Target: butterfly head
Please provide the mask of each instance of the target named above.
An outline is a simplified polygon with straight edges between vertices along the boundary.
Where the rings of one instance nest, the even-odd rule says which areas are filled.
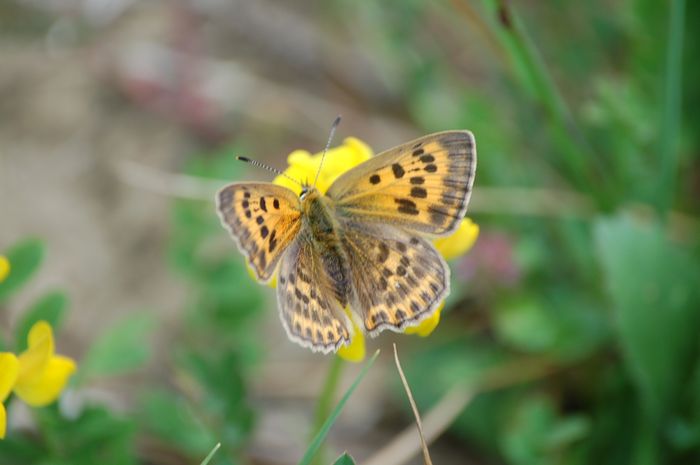
[[[307,185],[303,185],[301,192],[299,197],[302,202],[309,201],[321,196],[320,192],[313,186]]]

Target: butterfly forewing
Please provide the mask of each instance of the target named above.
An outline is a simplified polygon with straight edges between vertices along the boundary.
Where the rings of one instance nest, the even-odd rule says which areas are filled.
[[[300,202],[295,193],[284,187],[268,183],[236,183],[224,187],[217,195],[217,209],[223,225],[228,229],[247,258],[259,280],[269,281],[282,254],[296,236],[301,224]]]
[[[290,338],[304,346],[325,353],[334,352],[342,345],[349,343],[351,337],[349,320],[336,299],[333,290],[333,284],[324,269],[324,264],[317,253],[307,231],[302,231],[285,254],[279,268],[277,288],[278,303],[282,322]]]
[[[339,214],[360,221],[390,223],[422,234],[445,235],[455,230],[465,214],[470,195],[476,168],[476,148],[473,136],[469,131],[447,131],[426,136],[384,152],[341,175],[330,188],[327,195],[336,201]]]
[[[374,335],[383,329],[400,331],[408,326],[412,326],[431,315],[449,291],[449,267],[431,244],[423,238],[388,225],[370,224],[346,221],[340,233],[342,243],[349,261],[354,292],[352,306],[361,314],[366,332]]]

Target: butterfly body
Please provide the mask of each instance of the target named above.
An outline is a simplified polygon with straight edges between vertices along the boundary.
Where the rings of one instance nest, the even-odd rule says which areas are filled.
[[[314,187],[304,186],[300,195],[288,189],[271,183],[236,183],[225,187],[217,194],[217,208],[223,224],[229,230],[260,280],[267,282],[277,270],[277,297],[282,323],[291,339],[315,351],[332,352],[351,341],[352,327],[346,308],[350,309],[365,332],[375,335],[384,330],[402,331],[430,316],[449,292],[449,268],[428,238],[449,235],[457,228],[466,211],[476,168],[476,149],[473,135],[467,131],[448,131],[426,136],[382,153],[342,174],[324,195]]]
[[[301,195],[302,224],[299,236],[299,240],[305,241],[312,250],[314,255],[319,257],[325,272],[328,276],[332,285],[333,294],[342,306],[346,306],[350,297],[350,271],[347,265],[348,261],[339,236],[341,226],[337,218],[337,213],[332,200],[324,196],[316,188],[311,188]]]

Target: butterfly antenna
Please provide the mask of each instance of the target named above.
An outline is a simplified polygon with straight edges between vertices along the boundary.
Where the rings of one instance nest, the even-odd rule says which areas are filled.
[[[321,161],[314,181],[313,186],[315,187],[327,152],[331,144],[336,130],[341,121],[341,117],[339,114],[334,121],[331,127],[329,137],[326,145],[323,151]]]
[[[304,185],[299,181],[291,177],[282,171],[276,168],[270,166],[259,161],[240,156],[236,156],[236,159],[250,164],[257,167],[265,169],[274,173],[282,176],[302,186]]]

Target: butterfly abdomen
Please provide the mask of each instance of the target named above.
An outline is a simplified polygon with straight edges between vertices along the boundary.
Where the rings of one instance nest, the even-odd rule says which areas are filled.
[[[306,212],[304,218],[306,227],[310,234],[313,246],[316,250],[325,271],[333,284],[333,291],[336,298],[343,307],[347,305],[350,293],[350,272],[347,259],[344,255],[344,250],[341,246],[338,231],[338,225],[334,217],[333,207],[328,200],[322,196],[319,192],[314,190],[303,201],[302,209]]]

